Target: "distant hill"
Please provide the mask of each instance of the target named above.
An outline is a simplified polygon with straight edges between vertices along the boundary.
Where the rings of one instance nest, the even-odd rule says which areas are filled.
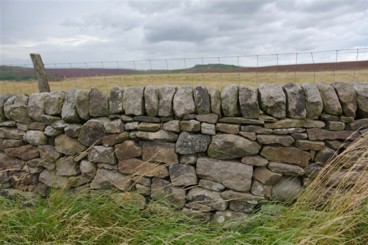
[[[239,66],[224,64],[198,64],[191,68],[185,69],[183,69],[183,71],[190,72],[208,72],[232,70],[238,70],[244,67]]]

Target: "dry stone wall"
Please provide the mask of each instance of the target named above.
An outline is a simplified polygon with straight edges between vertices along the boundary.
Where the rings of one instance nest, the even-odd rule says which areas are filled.
[[[178,208],[190,213],[195,213],[199,211],[213,213],[226,211],[246,213],[252,212],[255,206],[268,199],[285,201],[292,197],[312,180],[328,160],[343,149],[362,132],[368,124],[368,83],[353,84],[338,83],[334,84],[289,84],[285,85],[265,84],[258,89],[240,85],[231,85],[221,91],[200,86],[194,88],[169,86],[114,88],[109,95],[95,89],[87,90],[73,89],[67,92],[55,92],[26,95],[22,94],[0,95],[0,188],[14,188],[46,194],[49,188],[67,188],[75,192],[84,191],[113,190],[139,193],[143,202],[153,199],[165,197]]]

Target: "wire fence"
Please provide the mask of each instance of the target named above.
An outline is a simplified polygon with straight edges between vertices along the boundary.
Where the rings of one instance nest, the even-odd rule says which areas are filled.
[[[368,48],[360,48],[356,49],[345,49],[308,52],[232,56],[206,57],[193,57],[162,59],[156,59],[121,61],[76,62],[72,63],[45,63],[45,68],[49,78],[51,90],[67,90],[73,87],[84,89],[95,87],[107,92],[114,87],[141,86],[152,85],[159,86],[167,84],[182,86],[189,85],[196,86],[201,85],[220,89],[229,84],[244,84],[256,87],[263,83],[286,83],[290,82],[301,83],[307,82],[311,83],[328,82],[368,82]],[[33,64],[13,64],[1,66],[0,75],[1,83],[0,93],[30,93],[38,91]]]

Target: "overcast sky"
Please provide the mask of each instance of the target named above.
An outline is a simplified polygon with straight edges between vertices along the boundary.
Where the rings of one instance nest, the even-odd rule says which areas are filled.
[[[253,54],[261,54],[363,47],[368,47],[368,0],[282,0],[278,1],[258,0],[150,0],[143,1],[137,0],[107,0],[103,1],[93,0],[0,0],[1,4],[0,30],[1,42],[1,64],[17,64],[29,63],[29,53],[34,52],[41,53],[45,63],[130,60],[182,57],[235,56]]]

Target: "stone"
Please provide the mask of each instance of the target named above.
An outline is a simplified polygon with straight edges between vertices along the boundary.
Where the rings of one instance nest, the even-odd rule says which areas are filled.
[[[131,117],[129,116],[122,114],[124,115],[120,115],[122,116],[120,117],[123,122],[132,122],[135,120]]]
[[[4,149],[16,147],[24,145],[24,144],[23,140],[19,140],[7,139],[1,139],[2,141],[2,152]],[[0,144],[1,146],[1,142]]]
[[[107,95],[101,91],[100,92],[97,88],[93,88],[90,90],[89,101],[89,113],[91,117],[101,117],[108,116],[109,114],[109,100],[108,95]]]
[[[25,136],[25,139],[29,144],[34,145],[43,145],[47,144],[47,138],[43,132],[42,131],[30,130],[31,131],[27,131],[24,136]]]
[[[128,122],[130,123],[125,123],[125,130],[129,131],[136,130],[138,127],[139,123],[137,122]]]
[[[60,130],[64,130],[69,124],[70,123],[67,123],[62,120],[59,120],[55,122],[51,125],[54,129]]]
[[[216,124],[216,129],[217,131],[229,134],[238,134],[240,129],[240,125],[236,124],[219,123]]]
[[[118,172],[113,171],[104,169],[98,169],[95,176],[90,185],[91,190],[92,189],[108,189],[115,188],[122,191],[129,191],[131,187],[132,183],[131,178]]]
[[[115,146],[115,154],[118,160],[120,161],[136,157],[140,157],[142,154],[142,149],[140,145],[136,141],[128,140],[129,141],[124,141],[124,142]]]
[[[268,160],[262,157],[258,156],[246,156],[241,159],[241,162],[247,165],[254,166],[260,166],[258,167],[267,166],[268,164]]]
[[[71,156],[67,157],[58,159],[56,163],[56,175],[63,176],[72,176],[77,175],[80,173],[79,166],[73,161],[73,157]]]
[[[41,117],[44,113],[45,107],[45,100],[47,96],[47,93],[34,93],[29,96],[28,105],[27,111],[29,116],[35,121],[41,122]]]
[[[336,140],[338,139],[345,140],[349,138],[352,140],[353,139],[357,136],[356,135],[354,131],[328,131],[330,130],[311,128],[313,129],[307,129],[307,132],[309,140],[315,141],[322,140]]]
[[[161,126],[161,124],[159,123],[152,123],[143,122],[139,123],[139,124],[137,128],[138,130],[143,131],[155,132],[159,130],[160,130]]]
[[[297,84],[293,83],[289,83],[285,85],[284,84],[283,89],[285,93],[287,101],[287,114],[286,112],[287,117],[291,118],[300,119],[306,118],[306,106],[304,92],[301,86]]]
[[[273,186],[271,199],[274,200],[283,202],[287,202],[295,200],[301,191],[302,189],[302,184],[300,179],[299,178],[291,177],[283,177],[277,184]]]
[[[323,165],[327,164],[326,163],[337,155],[337,153],[333,150],[327,147],[325,147],[325,148],[317,152],[315,157],[314,160],[314,161]]]
[[[202,134],[215,135],[216,133],[216,128],[215,124],[205,123],[201,123],[201,132]]]
[[[341,131],[345,129],[345,123],[341,122],[333,121],[327,121],[326,124],[326,129],[334,131]]]
[[[172,121],[165,122],[163,125],[163,130],[166,130],[167,131],[179,133],[180,131],[180,121],[178,120],[170,120]]]
[[[240,111],[238,106],[239,102],[238,100],[239,96],[239,89],[237,85],[234,84],[226,86],[221,93],[221,101],[222,111],[225,116],[233,117],[236,116],[240,115]]]
[[[280,135],[287,135],[297,133],[302,133],[306,131],[306,129],[302,128],[282,128],[280,129],[275,129],[273,130],[273,134]]]
[[[64,133],[68,136],[72,138],[77,138],[79,137],[82,126],[83,125],[77,124],[72,124],[68,125],[64,130]]]
[[[76,140],[71,138],[63,134],[58,136],[55,139],[55,148],[57,152],[67,155],[71,155],[69,156],[75,155],[87,149],[88,148]]]
[[[322,141],[314,141],[302,140],[298,140],[295,142],[295,146],[300,149],[303,150],[310,150],[317,151],[321,150],[325,148],[325,143]]]
[[[137,131],[136,133],[136,137],[145,140],[154,141],[158,140],[160,141],[164,141],[175,142],[178,138],[177,134],[163,130],[160,130],[156,132],[149,132]]]
[[[173,143],[159,142],[143,142],[142,151],[142,159],[145,161],[150,161],[163,163],[170,164],[174,164],[179,162],[178,157],[175,151],[175,144]]]
[[[293,144],[294,143],[294,139],[290,136],[278,135],[257,135],[257,140],[260,144],[271,145],[276,145],[289,146]]]
[[[247,125],[249,126],[241,126],[241,131],[250,132],[258,134],[271,134],[273,133],[273,129],[265,128],[261,126],[251,125]]]
[[[217,210],[226,210],[227,206],[227,205],[226,201],[222,198],[219,192],[212,191],[205,189],[197,187],[194,187],[194,188],[190,190],[186,197],[188,201],[197,203],[198,204],[206,205],[211,207]]]
[[[144,91],[144,87],[129,87],[125,89],[123,93],[123,108],[126,115],[136,115],[136,116],[145,114],[144,113],[144,103],[143,99]]]
[[[0,96],[0,122],[6,121],[7,119],[4,112],[4,105],[9,98],[13,96],[10,94],[3,94],[1,95]]]
[[[169,201],[171,204],[178,208],[183,208],[185,204],[186,200],[185,201],[186,194],[184,189],[179,187],[172,187],[170,182],[166,180],[164,180],[157,178],[153,178],[152,181],[151,192],[151,196],[152,198],[157,200],[157,199],[162,201],[162,199]]]
[[[307,166],[311,157],[309,153],[294,147],[285,147],[269,146],[265,146],[262,150],[260,155],[266,158],[267,160],[275,162],[281,162],[293,164],[303,167]]]
[[[228,211],[216,211],[216,212],[213,216],[212,220],[219,224],[226,224],[223,226],[230,227],[236,227],[240,224],[246,223],[249,218],[250,217],[246,214],[227,210]]]
[[[260,151],[261,147],[258,143],[251,141],[240,136],[227,134],[213,136],[210,146],[209,146],[208,150],[208,156],[212,158],[220,159],[224,160],[227,159],[231,159],[240,158],[249,155],[255,155]]]
[[[258,117],[259,122],[260,121],[262,121],[266,123],[272,123],[277,121],[279,120],[275,118],[268,115],[262,114]]]
[[[90,115],[89,111],[90,105],[89,106],[90,100],[90,90],[86,90],[84,89],[82,90],[78,90],[75,95],[75,107],[78,114],[80,118],[86,121],[90,119]]]
[[[321,84],[317,84],[318,90],[319,88],[320,93],[323,103],[323,111],[327,113],[327,114],[336,115],[341,115],[342,113],[342,108],[338,97],[334,88],[330,85],[326,83],[319,83]]]
[[[338,83],[331,84],[334,88],[341,103],[342,109],[345,115],[349,117],[354,117],[355,119],[357,107],[356,93],[353,86],[351,84],[347,83],[338,82]]]
[[[180,127],[181,131],[194,132],[199,132],[201,128],[200,122],[199,122],[195,120],[190,120],[188,121],[181,121],[180,123]]]
[[[48,115],[54,116],[59,115],[61,114],[62,110],[63,103],[65,98],[65,92],[61,91],[57,91],[53,92],[47,93],[45,100],[45,105],[44,112]]]
[[[282,163],[274,162],[270,162],[268,166],[269,169],[274,172],[289,176],[300,176],[304,175],[304,169],[301,167],[294,165]]]
[[[46,115],[42,115],[41,118],[41,122],[46,125],[50,126],[54,123],[60,120],[61,118],[59,117]]]
[[[62,119],[66,122],[73,123],[80,122],[79,112],[78,114],[76,107],[76,103],[79,98],[78,99],[77,95],[79,96],[78,90],[76,89],[71,89],[66,95],[64,101],[61,114]]]
[[[176,152],[180,154],[192,154],[200,152],[206,152],[211,141],[211,137],[207,135],[197,134],[193,134],[186,132],[182,132],[179,136],[179,137],[176,143]]]
[[[314,84],[310,84],[305,83],[303,86],[306,108],[306,114],[307,118],[312,119],[318,119],[321,114],[323,110],[323,103],[318,87]]]
[[[120,134],[111,134],[105,135],[102,139],[102,144],[105,146],[113,146],[120,143],[124,142],[124,141],[129,139],[129,134],[128,132],[124,132]]]
[[[114,150],[112,147],[96,146],[92,146],[89,151],[88,158],[88,160],[92,162],[101,163],[116,164],[117,162],[114,154]]]
[[[196,108],[194,102],[193,94],[193,90],[192,87],[187,86],[185,87],[180,87],[176,92],[174,97],[173,98],[173,109],[176,116],[181,118],[185,115],[194,113],[196,112]]]
[[[239,192],[231,190],[227,190],[223,192],[222,191],[221,196],[222,198],[227,201],[234,201],[257,202],[263,200],[264,200],[264,198],[259,196],[256,196],[250,193]]]
[[[211,113],[210,95],[209,94],[206,88],[202,86],[198,86],[193,89],[193,95],[195,103],[196,110],[198,114],[206,114]]]
[[[158,95],[158,91],[156,87],[151,86],[147,86],[146,88],[145,86],[144,94],[145,110],[148,116],[156,117],[158,114],[159,99]]]
[[[268,185],[264,185],[260,182],[256,180],[253,180],[253,181],[251,189],[251,193],[254,195],[259,196],[270,197],[271,193],[272,186]]]
[[[269,123],[265,124],[265,128],[277,129],[288,128],[321,128],[325,126],[325,123],[322,121],[313,120],[307,119],[303,120],[293,119],[282,119],[284,120],[280,120],[274,123]]]
[[[286,117],[286,97],[283,90],[281,85],[273,84],[262,84],[259,89],[259,95],[260,105],[261,109],[269,115],[276,118],[281,119]]]
[[[185,155],[180,155],[180,160],[178,161],[182,164],[189,164],[193,165],[196,164],[197,160],[197,158],[196,154],[187,154]]]
[[[4,104],[3,111],[4,109],[4,114],[6,118],[16,122],[19,123],[29,124],[32,120],[28,115],[28,109],[27,105],[29,100],[28,96],[21,94],[17,94],[7,99],[5,103]]]
[[[340,121],[340,117],[338,116],[328,114],[324,113],[322,113],[320,117],[320,120],[325,121]]]
[[[310,178],[314,178],[317,177],[318,173],[322,170],[322,167],[315,163],[313,163],[309,165],[304,169],[305,173],[305,177],[306,176]]]
[[[248,118],[258,118],[260,115],[260,109],[258,99],[258,89],[247,86],[242,86],[244,85],[240,86],[239,87],[239,98],[240,110],[243,117]]]
[[[211,89],[207,92],[209,92],[211,104],[211,109],[212,113],[214,113],[220,116],[221,116],[221,94],[219,90],[215,89]]]
[[[225,186],[220,183],[216,182],[210,180],[200,179],[198,185],[200,187],[202,187],[209,190],[217,191],[221,191],[225,190]]]
[[[68,187],[68,178],[64,176],[57,176],[55,172],[45,169],[40,173],[39,177],[39,181],[44,184],[51,187],[56,188],[64,189]]]
[[[296,140],[306,140],[308,137],[309,136],[305,133],[292,133],[291,136]]]
[[[43,131],[45,129],[46,125],[42,123],[38,122],[32,122],[29,126],[29,128],[27,129],[32,130]],[[12,127],[15,126],[14,124]]]
[[[197,177],[194,166],[179,164],[174,164],[169,166],[170,179],[173,186],[189,186],[196,185],[198,180],[197,181]]]
[[[156,123],[160,123],[162,118],[149,116],[135,116],[133,119],[136,121],[141,122]]]
[[[146,201],[145,197],[137,193],[125,192],[127,193],[115,193],[111,194],[111,197],[113,201],[121,207],[127,208],[125,207],[130,207],[134,209],[143,210],[146,206]]]
[[[240,131],[239,134],[240,135],[243,137],[252,141],[256,141],[256,134],[252,132],[246,132]]]
[[[39,156],[38,148],[34,146],[30,145],[25,145],[17,147],[4,149],[4,153],[8,156],[12,157],[16,157],[26,161],[30,160]]]
[[[0,123],[0,127],[14,127],[16,126],[16,122],[14,121],[5,121]],[[38,123],[36,122],[34,122],[30,124],[30,126],[34,124],[34,123]]]
[[[95,176],[97,170],[96,166],[92,163],[88,161],[84,160],[80,162],[80,171],[83,176],[87,176],[92,178],[93,177]]]
[[[229,205],[229,209],[236,212],[247,213],[253,213],[257,204],[256,202],[251,202],[241,201],[233,200],[235,201],[230,201]]]
[[[281,179],[282,175],[279,173],[274,172],[270,170],[266,167],[256,167],[254,171],[253,178],[258,181],[265,185],[273,185],[277,183]]]
[[[347,148],[348,144],[348,142],[341,142],[337,140],[332,140],[334,141],[325,141],[326,146],[332,149],[337,150],[343,149]]]
[[[83,125],[79,134],[78,141],[84,145],[86,146],[90,146],[99,142],[105,134],[105,129],[104,124],[100,121],[92,119],[88,121]]]
[[[25,133],[22,131],[17,129],[7,128],[0,128],[0,138],[9,139],[15,139],[15,140],[19,139],[23,139],[23,137]]]
[[[158,164],[140,160],[135,158],[131,158],[131,159],[124,160],[119,162],[118,165],[118,171],[124,174],[152,177],[163,178],[170,176],[166,166]]]
[[[158,108],[158,116],[162,117],[166,117],[174,115],[173,114],[173,98],[176,91],[176,87],[174,86],[167,86],[168,85],[158,88],[159,105]]]
[[[340,116],[340,121],[346,123],[352,123],[356,120],[355,119],[354,117]]]
[[[40,145],[42,146],[38,146],[38,149],[41,159],[52,162],[54,162],[61,156],[59,152],[56,150],[54,146],[48,145]]]
[[[348,124],[349,131],[350,130],[354,130],[352,131],[360,130],[360,129],[368,127],[368,118],[364,119],[355,120],[354,122]]]
[[[355,83],[354,85],[354,89],[356,93],[357,107],[357,117],[360,118],[364,118],[368,117],[368,83]]]
[[[239,124],[262,125],[264,124],[264,121],[259,120],[255,119],[251,119],[239,117],[224,117],[219,120],[220,123],[228,123]]]
[[[105,132],[109,134],[118,134],[123,132],[124,130],[124,123],[119,119],[115,119],[117,120],[108,121],[110,122],[105,123],[104,128],[105,126]]]
[[[118,87],[114,87],[110,92],[109,103],[109,114],[121,114],[124,112],[123,107],[123,96],[124,90]]]
[[[8,156],[0,151],[0,173],[3,172],[10,170],[10,171],[14,171],[21,170],[23,167],[24,166],[24,162],[19,159],[9,156]]]
[[[250,190],[252,177],[253,173],[253,167],[248,165],[243,164],[239,162],[229,161],[224,161],[220,160],[201,157],[197,160],[196,171],[198,177],[203,178],[209,180],[215,181],[222,184],[226,187],[234,190],[246,192]]]
[[[208,114],[196,115],[196,120],[200,121],[201,122],[210,123],[214,124],[212,123],[217,123],[219,116],[217,114],[211,113],[213,114]]]

